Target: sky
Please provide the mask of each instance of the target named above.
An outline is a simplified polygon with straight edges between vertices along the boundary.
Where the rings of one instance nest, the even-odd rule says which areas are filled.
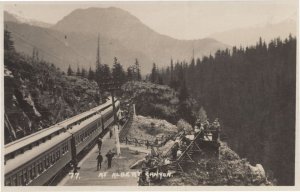
[[[179,39],[197,39],[206,37],[212,34],[237,28],[241,28],[279,22],[286,19],[298,17],[298,4],[297,0],[253,0],[251,1],[210,1],[170,2],[153,2],[111,2],[68,2],[60,3],[54,2],[50,4],[46,2],[33,2],[29,3],[22,2],[5,4],[4,9],[11,13],[27,18],[54,24],[70,13],[75,9],[93,7],[118,7],[127,11],[141,20],[145,24],[157,32]]]

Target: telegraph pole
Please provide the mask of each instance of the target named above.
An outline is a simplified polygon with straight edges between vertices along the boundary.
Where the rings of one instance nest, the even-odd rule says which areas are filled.
[[[115,133],[116,139],[116,143],[117,153],[119,157],[121,154],[120,148],[119,133],[119,120],[117,116],[117,113],[115,103],[115,91],[119,90],[120,88],[121,83],[119,82],[114,81],[112,78],[109,78],[105,80],[107,82],[104,82],[100,85],[104,88],[102,89],[108,91],[111,93],[112,101],[113,111],[114,117]]]
[[[116,113],[115,100],[115,91],[120,90],[120,83],[118,82],[113,81],[113,80],[114,79],[110,78],[105,80],[107,81],[101,84],[103,88],[103,90],[109,91],[111,93],[112,101],[113,110],[114,116],[114,123],[118,123],[118,118]]]
[[[113,89],[111,92],[112,102],[113,108],[114,118],[114,122],[117,123],[118,119],[116,112],[115,101],[115,94],[114,96],[115,91]]]

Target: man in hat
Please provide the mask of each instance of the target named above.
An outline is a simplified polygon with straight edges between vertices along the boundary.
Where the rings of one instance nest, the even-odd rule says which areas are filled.
[[[113,134],[112,128],[111,130],[110,128],[109,135],[110,133],[110,138],[112,138]]]
[[[112,159],[114,155],[115,154],[110,151],[112,150],[109,150],[109,151],[106,155],[108,163],[108,168],[111,168],[111,165]]]
[[[100,151],[99,152],[99,153],[97,157],[97,171],[98,171],[100,167],[101,170],[101,163],[102,165],[103,158]]]

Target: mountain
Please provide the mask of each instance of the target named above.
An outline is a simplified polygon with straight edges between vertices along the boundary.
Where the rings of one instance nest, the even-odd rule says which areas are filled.
[[[87,68],[95,66],[95,62],[97,45],[97,36],[92,34],[74,33],[75,32],[64,33],[55,30],[32,26],[25,24],[20,24],[12,22],[6,22],[6,27],[11,33],[17,51],[31,56],[34,48],[38,50],[39,54],[39,58],[53,63],[65,72],[70,64],[74,71],[78,66]],[[134,63],[134,58],[139,58],[140,63],[151,63],[151,60],[144,53],[124,47],[119,41],[102,36],[100,36],[101,42],[101,61],[112,65],[113,57],[117,56],[121,62],[127,66]]]
[[[289,18],[282,21],[275,23],[269,23],[258,26],[256,26],[245,28],[233,29],[228,31],[216,33],[211,35],[210,37],[216,39],[229,45],[236,46],[240,46],[255,45],[255,44],[260,37],[267,42],[268,42],[273,39],[278,37],[285,38],[289,36],[289,34],[296,35],[297,35],[297,23],[295,18]]]
[[[33,19],[30,19],[19,16],[15,14],[10,13],[6,11],[4,11],[4,15],[5,21],[9,21],[19,23],[23,23],[34,26],[43,27],[47,28],[52,26],[53,25],[45,22],[44,22]]]
[[[143,74],[148,73],[151,69],[153,61],[160,67],[168,65],[171,57],[176,60],[190,60],[192,56],[194,47],[195,56],[198,57],[212,53],[219,49],[227,48],[228,46],[211,38],[192,40],[179,40],[157,33],[145,25],[137,18],[128,12],[118,8],[98,8],[78,9],[63,18],[50,28],[44,28],[12,22],[6,22],[12,33],[13,38],[16,40],[16,50],[31,55],[34,45],[39,51],[40,56],[54,63],[64,71],[70,64],[74,69],[78,65],[87,68],[94,65],[96,56],[97,40],[98,34],[100,34],[100,43],[101,61],[110,65],[113,63],[113,57],[117,57],[125,68],[133,64],[136,57],[139,61]],[[20,38],[15,37],[19,32]],[[28,42],[24,42],[21,37]],[[30,41],[32,45],[28,45]]]
[[[15,15],[12,14],[6,11],[4,11],[4,21],[8,21],[13,22],[20,23],[20,22]]]

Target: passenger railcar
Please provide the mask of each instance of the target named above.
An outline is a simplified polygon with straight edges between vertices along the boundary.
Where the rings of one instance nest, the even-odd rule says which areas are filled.
[[[48,182],[50,178],[54,177],[56,174],[89,145],[94,142],[99,135],[112,124],[114,120],[113,109],[111,102],[106,104],[92,109],[84,113],[74,117],[68,122],[68,120],[61,122],[59,128],[58,126],[50,128],[46,131],[41,131],[41,135],[35,134],[33,141],[26,141],[32,138],[29,137],[19,142],[15,142],[15,144],[25,143],[27,144],[37,142],[39,143],[30,148],[19,153],[13,153],[12,146],[14,145],[9,145],[10,153],[4,153],[7,154],[15,154],[9,158],[6,158],[5,171],[5,186],[24,186],[29,185],[38,186],[43,185]],[[119,112],[120,102],[116,100],[115,104],[117,115]],[[15,147],[15,151],[19,151],[25,146],[18,146],[20,147]],[[61,130],[54,135],[52,134],[59,130]],[[47,138],[46,140],[40,138]]]
[[[20,155],[15,158],[8,161],[5,166],[5,186],[14,186],[37,185],[44,184],[66,165],[66,162],[70,162],[72,158],[70,150],[71,148],[71,134],[67,132],[59,135],[51,140],[51,142],[46,142],[32,149],[27,151]]]
[[[97,113],[109,107],[112,103],[111,99],[110,98],[107,102],[90,110],[65,120],[52,126],[48,128],[44,129],[32,134],[5,145],[5,162],[8,160],[13,158],[20,154],[24,153],[26,151],[31,149],[36,146],[37,146],[41,143],[43,143],[55,136],[60,134],[60,133],[65,131],[65,129],[69,129],[73,126],[83,121]]]

